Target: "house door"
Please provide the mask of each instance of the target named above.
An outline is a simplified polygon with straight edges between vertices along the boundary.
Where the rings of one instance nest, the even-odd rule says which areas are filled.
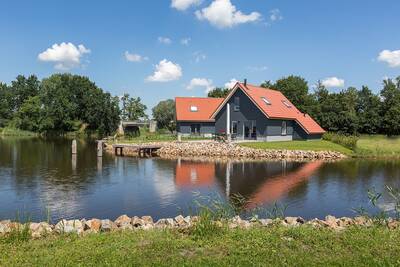
[[[256,121],[244,121],[243,123],[244,135],[244,139],[256,139]]]

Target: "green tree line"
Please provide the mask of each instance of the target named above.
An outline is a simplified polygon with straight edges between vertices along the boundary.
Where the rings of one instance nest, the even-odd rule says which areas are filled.
[[[385,134],[389,136],[400,135],[400,76],[395,79],[388,79],[384,80],[380,92],[376,94],[365,85],[360,89],[352,87],[336,92],[329,91],[320,81],[311,93],[308,83],[304,78],[297,76],[289,76],[280,79],[275,82],[266,81],[261,84],[261,87],[279,90],[302,112],[310,114],[325,130],[335,132],[346,134]],[[210,97],[225,97],[230,91],[225,88],[216,88],[207,95]]]
[[[69,74],[55,74],[40,81],[34,74],[28,77],[20,75],[9,85],[0,82],[0,127],[13,127],[24,130],[43,133],[50,133],[55,132],[59,133],[76,131],[83,127],[88,131],[95,131],[101,134],[109,134],[115,131],[119,124],[121,111],[119,105],[119,98],[111,95],[100,88],[86,77]]]

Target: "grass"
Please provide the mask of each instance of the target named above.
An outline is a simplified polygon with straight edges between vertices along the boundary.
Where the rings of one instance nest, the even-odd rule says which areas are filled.
[[[335,151],[350,156],[353,154],[353,151],[338,144],[328,141],[323,140],[303,141],[290,141],[268,142],[262,142],[242,143],[241,145],[248,147],[262,149],[276,149],[297,150],[320,151]]]
[[[400,231],[389,230],[385,227],[379,226],[368,228],[361,228],[353,227],[340,232],[327,229],[316,229],[309,227],[286,228],[281,226],[273,226],[265,228],[254,228],[247,230],[238,229],[234,230],[222,230],[217,234],[194,239],[189,233],[182,233],[170,230],[119,232],[89,235],[81,238],[73,235],[58,236],[49,236],[43,239],[23,241],[3,242],[0,238],[0,266],[142,266],[322,266],[326,265],[355,266],[398,266],[400,262]]]
[[[26,137],[33,137],[38,136],[38,134],[33,132],[27,131],[22,130],[14,128],[7,127],[5,128],[0,128],[0,136],[9,136]]]
[[[382,135],[362,135],[357,142],[357,146],[355,150],[357,156],[362,157],[400,157],[400,137],[389,137]]]

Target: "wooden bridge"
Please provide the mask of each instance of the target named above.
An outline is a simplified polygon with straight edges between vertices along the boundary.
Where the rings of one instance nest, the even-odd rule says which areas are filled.
[[[142,157],[153,156],[156,151],[162,147],[161,145],[149,145],[129,144],[115,144],[113,145],[112,145],[114,149],[114,154],[117,156],[124,156],[124,151],[123,153],[124,148],[129,148],[137,151],[139,156]]]

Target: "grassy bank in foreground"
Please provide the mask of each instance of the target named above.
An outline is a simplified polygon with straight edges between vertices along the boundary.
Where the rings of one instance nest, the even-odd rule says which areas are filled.
[[[319,151],[335,151],[350,156],[353,154],[353,151],[338,144],[329,141],[321,140],[314,140],[312,141],[294,141],[264,142],[242,143],[241,145],[248,147],[260,149],[275,149],[296,150]]]
[[[7,242],[0,240],[0,266],[75,266],[79,265],[88,266],[108,265],[117,266],[190,266],[226,266],[230,265],[239,266],[280,266],[284,265],[295,266],[311,266],[334,265],[360,266],[400,265],[400,231],[392,231],[385,227],[358,228],[352,227],[340,232],[327,229],[317,229],[305,226],[289,228],[276,226],[265,228],[254,228],[247,230],[222,230],[202,237],[198,237],[170,230],[121,232],[102,234],[95,234],[80,238],[76,236],[49,237],[44,239],[14,242]]]

